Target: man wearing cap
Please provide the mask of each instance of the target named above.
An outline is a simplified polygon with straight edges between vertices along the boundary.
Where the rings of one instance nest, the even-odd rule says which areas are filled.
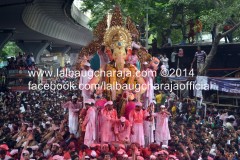
[[[87,110],[87,112],[82,125],[82,126],[85,131],[84,142],[85,146],[86,144],[89,148],[90,146],[96,139],[96,112],[93,107],[95,103],[96,102],[92,99],[89,99],[85,101],[85,106]]]
[[[83,102],[86,102],[84,101],[91,98],[90,91],[91,90],[87,90],[91,88],[87,86],[90,80],[93,78],[94,72],[91,68],[91,66],[89,62],[86,62],[84,65],[84,69],[82,70],[81,71],[80,79],[79,84],[79,88],[82,92]]]
[[[142,109],[142,104],[141,102],[137,102],[136,105],[135,109],[131,111],[129,115],[129,119],[131,126],[131,134],[130,141],[133,143],[138,143],[142,146],[144,146],[145,145],[144,138],[143,122],[144,118],[144,113]]]
[[[100,138],[101,136],[101,142],[107,142],[115,141],[115,136],[113,130],[113,125],[117,120],[117,112],[114,108],[113,110],[113,103],[112,101],[108,101],[105,105],[104,104],[105,108],[101,110],[101,133]]]
[[[169,128],[168,125],[168,120],[171,114],[167,111],[164,105],[162,105],[160,106],[161,110],[159,113],[155,113],[154,115],[156,118],[156,124],[155,139],[158,144],[162,143],[162,145],[168,146],[168,140],[170,140],[171,139],[170,134]]]
[[[126,120],[126,118],[122,116],[118,122],[116,124],[115,122],[114,129],[114,133],[116,136],[116,141],[125,142],[129,142],[130,140],[130,134],[131,128],[130,124],[128,120]]]
[[[77,136],[78,128],[78,120],[79,110],[83,108],[82,107],[81,103],[77,102],[78,99],[77,96],[72,96],[72,101],[69,101],[62,105],[63,108],[68,108],[69,112],[69,118],[68,122],[69,128],[69,132],[75,135],[76,136]]]

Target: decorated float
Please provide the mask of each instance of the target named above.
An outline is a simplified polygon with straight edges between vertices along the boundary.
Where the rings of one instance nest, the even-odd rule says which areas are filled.
[[[144,102],[144,95],[147,96],[149,92],[153,92],[153,88],[149,87],[149,76],[145,73],[145,77],[141,74],[144,69],[143,65],[148,65],[148,71],[156,71],[158,68],[159,62],[158,58],[153,57],[136,41],[139,37],[139,33],[135,25],[129,17],[124,19],[121,14],[120,7],[115,7],[115,8],[110,21],[107,15],[101,20],[97,26],[94,31],[94,40],[89,44],[81,50],[78,60],[77,65],[77,69],[81,70],[83,68],[83,64],[90,60],[93,55],[97,53],[100,59],[101,66],[99,70],[89,82],[90,88],[90,92],[93,94],[100,90],[95,87],[102,87],[100,89],[108,100],[114,101],[118,98],[128,100],[128,95],[133,95],[139,101]],[[134,57],[137,61],[131,61]]]

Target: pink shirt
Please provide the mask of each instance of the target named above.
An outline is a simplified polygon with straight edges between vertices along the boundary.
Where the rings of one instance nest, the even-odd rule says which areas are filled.
[[[117,137],[121,138],[116,140],[123,141],[129,141],[130,139],[130,130],[131,128],[130,123],[127,119],[124,124],[123,126],[120,121],[115,123],[114,128],[114,133],[119,135],[115,138],[119,138]]]
[[[132,55],[130,56],[129,56],[128,60],[130,64],[135,65],[136,64],[138,60],[138,56],[136,55]]]
[[[134,110],[132,110],[129,115],[129,120],[131,124],[136,123],[143,123],[144,118],[144,114],[143,110],[138,111]]]

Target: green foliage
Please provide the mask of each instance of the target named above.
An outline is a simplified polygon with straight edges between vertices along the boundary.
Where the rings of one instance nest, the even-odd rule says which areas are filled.
[[[18,52],[22,52],[22,50],[17,46],[15,42],[8,42],[3,48],[0,52],[0,61],[6,60],[8,58],[6,57],[16,56]]]
[[[92,0],[85,0],[82,7],[81,8],[83,12],[85,12],[89,10],[91,10],[92,18],[89,23],[89,26],[92,28],[96,27],[97,23],[109,12],[113,9],[115,5],[121,5],[122,12],[123,16],[131,16],[134,21],[138,23],[144,18],[145,14],[145,10],[140,3],[142,3],[142,4],[147,2],[147,0],[141,0],[137,1],[133,0]]]
[[[157,34],[158,43],[160,44],[162,39],[162,35],[167,31],[165,30],[170,30],[171,36],[173,43],[179,43],[183,39],[183,35],[185,35],[188,31],[187,20],[194,19],[198,16],[203,23],[203,32],[210,32],[213,25],[215,22],[221,26],[225,23],[223,22],[233,14],[235,14],[237,23],[239,20],[239,11],[240,5],[239,0],[84,0],[82,11],[90,10],[92,13],[92,18],[89,23],[90,27],[94,28],[104,15],[114,8],[114,5],[120,5],[121,7],[123,16],[130,16],[135,23],[138,24],[141,32],[144,33],[146,22],[146,14],[149,13],[149,34],[156,36]],[[176,24],[181,27],[175,28],[170,26],[173,24]],[[237,30],[233,35],[239,35]]]

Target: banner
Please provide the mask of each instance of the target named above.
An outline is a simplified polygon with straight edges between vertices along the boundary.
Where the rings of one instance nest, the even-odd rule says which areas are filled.
[[[170,81],[180,81],[178,82],[183,81],[187,81],[188,79],[188,77],[168,77]]]
[[[234,78],[222,79],[212,78],[208,78],[208,80],[210,87],[211,90],[216,90],[225,92],[236,93],[240,94],[240,79],[238,78]]]

